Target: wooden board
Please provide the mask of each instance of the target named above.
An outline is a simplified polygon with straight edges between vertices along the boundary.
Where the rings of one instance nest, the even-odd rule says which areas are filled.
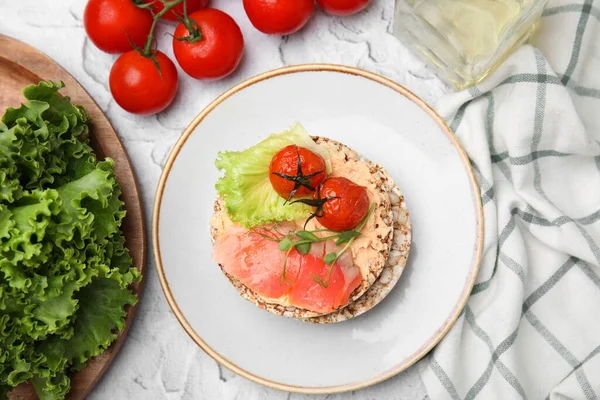
[[[25,86],[42,80],[63,81],[66,87],[60,91],[64,95],[69,96],[74,104],[81,104],[86,108],[93,122],[91,144],[100,160],[108,156],[116,161],[115,172],[123,193],[122,197],[127,213],[123,227],[123,232],[135,266],[143,275],[145,271],[146,259],[146,242],[143,209],[135,176],[126,151],[110,123],[99,107],[81,85],[64,69],[50,58],[38,50],[22,42],[0,34],[0,116],[8,106],[18,107],[24,100],[22,91]],[[83,399],[100,379],[121,347],[134,317],[136,307],[131,307],[128,311],[124,330],[107,351],[91,360],[85,368],[72,376],[72,386],[68,398],[74,400]],[[9,394],[9,400],[29,400],[37,398],[32,386],[23,384]],[[143,285],[141,281],[133,286],[133,291],[140,297]]]

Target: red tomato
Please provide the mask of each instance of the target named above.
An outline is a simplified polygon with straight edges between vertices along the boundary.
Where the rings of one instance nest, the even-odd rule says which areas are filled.
[[[243,36],[239,27],[232,17],[222,11],[215,9],[203,9],[190,14],[189,17],[198,24],[201,36],[200,40],[192,42],[174,39],[191,36],[187,28],[181,23],[175,28],[173,43],[174,54],[179,64],[186,73],[196,79],[215,80],[226,76],[236,69],[242,57],[244,42]]]
[[[159,51],[154,52],[160,68],[160,74],[153,60],[140,54],[138,51],[133,50],[119,56],[111,69],[109,78],[110,90],[115,100],[122,108],[131,113],[148,115],[157,113],[165,109],[172,101],[176,94],[178,83],[178,74],[174,63],[163,53]]]
[[[312,15],[314,8],[314,0],[243,0],[243,5],[248,16],[255,28],[264,33],[269,34],[287,35],[295,32],[299,30],[305,25]]]
[[[148,35],[150,31],[153,20],[150,11],[137,7],[132,0],[89,0],[84,11],[84,27],[91,41],[101,50],[108,53],[123,53],[133,49],[129,39],[138,47],[142,47],[146,41]]]
[[[322,216],[317,215],[317,220],[326,228],[335,231],[344,231],[356,228],[368,213],[370,202],[366,188],[358,185],[346,178],[340,177],[334,177],[325,180],[318,191],[314,195],[315,199],[319,198],[324,199],[329,197],[333,198],[325,202],[322,207]]]
[[[195,11],[208,7],[209,0],[187,0],[187,7],[188,15]],[[165,19],[171,21],[178,21],[177,15],[182,16],[184,15],[184,11],[183,2],[174,7],[162,17]],[[152,4],[152,8],[154,13],[158,13],[164,9],[164,4],[159,0],[155,0]]]
[[[316,0],[318,5],[325,11],[330,14],[340,16],[344,16],[351,15],[357,13],[366,7],[371,0]]]
[[[279,151],[272,159],[269,169],[269,175],[271,183],[274,189],[279,195],[288,200],[294,197],[301,197],[312,193],[317,186],[325,179],[326,173],[326,164],[323,158],[319,155],[305,148],[294,145],[290,145]],[[297,164],[300,159],[300,165]]]

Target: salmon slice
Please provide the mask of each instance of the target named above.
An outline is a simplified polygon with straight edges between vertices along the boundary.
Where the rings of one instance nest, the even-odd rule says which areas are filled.
[[[246,230],[240,226],[232,225],[226,229],[214,245],[213,260],[220,264],[226,273],[234,277],[257,294],[266,299],[278,299],[286,304],[324,314],[332,312],[348,303],[350,295],[362,281],[360,269],[354,265],[349,252],[343,253],[333,266],[328,287],[323,287],[314,281],[317,276],[326,282],[330,265],[324,263],[323,257],[330,252],[338,251],[342,249],[332,241],[314,243],[309,254],[303,255],[294,250],[290,252],[287,262],[286,275],[287,280],[283,279],[283,270],[285,255],[280,249],[277,241],[270,240],[260,235]]]
[[[285,281],[282,276],[285,254],[279,250],[278,242],[267,239],[257,234],[253,234],[241,227],[233,225],[227,229],[214,245],[213,260],[220,264],[226,273],[237,279],[256,293],[264,297],[277,299],[287,294],[291,288],[290,283]],[[289,265],[286,271],[286,276],[290,281],[296,279],[298,274],[297,265]]]

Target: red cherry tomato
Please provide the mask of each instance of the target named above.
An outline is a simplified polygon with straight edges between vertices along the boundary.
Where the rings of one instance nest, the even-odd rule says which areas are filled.
[[[201,39],[193,42],[176,40],[176,38],[189,37],[190,33],[186,27],[181,23],[175,28],[173,43],[174,54],[179,64],[186,73],[196,79],[213,80],[223,78],[236,69],[242,57],[244,42],[243,36],[239,27],[232,17],[222,11],[215,9],[203,9],[190,14],[189,17],[198,24]]]
[[[301,197],[313,193],[315,188],[325,179],[326,173],[326,164],[323,158],[319,155],[305,148],[294,145],[290,145],[279,151],[272,159],[269,169],[269,175],[271,183],[276,192],[285,199],[289,199],[292,197]],[[300,160],[300,172],[299,169],[298,160]],[[291,197],[290,196],[295,188],[296,190]],[[302,181],[301,176],[305,177]]]
[[[131,113],[148,115],[157,113],[169,106],[176,94],[178,83],[178,74],[174,63],[162,52],[156,50],[155,55],[160,70],[160,74],[153,60],[140,54],[138,51],[133,50],[119,56],[111,69],[109,78],[110,90],[115,100],[122,108]]]
[[[153,20],[150,11],[137,7],[132,0],[89,0],[84,11],[84,26],[88,36],[95,46],[101,50],[108,53],[123,53],[133,49],[129,39],[138,47],[143,46],[150,31]]]
[[[324,203],[322,207],[322,216],[317,216],[317,220],[326,228],[335,231],[344,231],[356,228],[368,213],[370,202],[366,188],[356,184],[347,178],[339,177],[334,177],[325,180],[318,190],[314,194],[314,199],[322,198],[320,199],[333,198]]]
[[[174,7],[162,17],[165,19],[171,21],[178,21],[177,15],[184,17],[184,7],[183,2]],[[187,7],[188,15],[195,11],[208,7],[209,0],[187,0]],[[152,4],[152,9],[155,14],[163,10],[165,5],[159,0],[155,0]]]
[[[316,0],[318,5],[325,11],[330,14],[340,16],[344,16],[351,15],[357,13],[366,7],[371,0]]]
[[[255,28],[264,33],[269,34],[287,35],[295,32],[301,29],[309,20],[314,10],[314,0],[243,0],[243,5],[248,16]]]

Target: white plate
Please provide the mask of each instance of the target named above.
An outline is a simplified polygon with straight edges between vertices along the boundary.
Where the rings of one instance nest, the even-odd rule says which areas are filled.
[[[307,393],[331,393],[358,389],[386,379],[407,368],[428,352],[451,327],[465,303],[476,277],[483,241],[482,211],[477,186],[467,158],[447,126],[425,103],[401,86],[380,76],[353,68],[328,65],[304,65],[275,70],[243,82],[218,98],[194,119],[175,146],[166,164],[157,190],[153,220],[154,251],[160,280],[170,306],[186,331],[200,347],[224,366],[253,381],[282,390]],[[282,131],[297,121],[301,122],[310,134],[329,137],[344,143],[385,167],[398,184],[406,199],[413,227],[413,245],[407,266],[398,284],[383,302],[362,316],[333,325],[315,325],[277,316],[261,310],[242,298],[212,260],[209,222],[216,193],[214,187],[219,175],[213,163],[219,150],[241,150],[256,143],[271,133]]]

